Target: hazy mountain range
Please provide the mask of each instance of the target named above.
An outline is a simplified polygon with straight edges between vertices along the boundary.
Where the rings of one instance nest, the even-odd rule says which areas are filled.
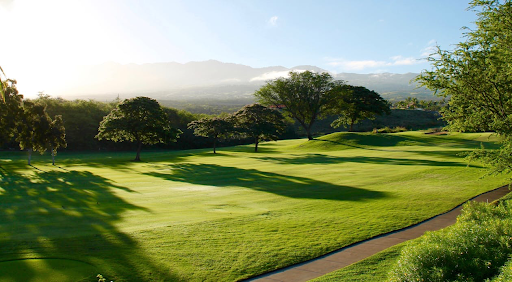
[[[318,72],[327,72],[326,70],[313,66],[298,66],[290,68],[279,66],[256,68],[248,66],[211,60],[200,62],[191,62],[183,64],[172,62],[168,63],[130,64],[107,63],[79,68],[68,73],[69,78],[55,94],[62,95],[67,98],[82,98],[108,100],[116,97],[125,98],[143,95],[162,100],[220,99],[229,99],[250,98],[255,91],[269,80],[285,75],[290,71],[299,71],[308,70]],[[335,74],[331,73],[335,79],[341,79],[352,85],[364,86],[379,93],[385,98],[393,100],[405,98],[412,95],[421,99],[434,99],[432,93],[425,89],[418,89],[410,81],[419,74],[414,73],[398,74],[387,73],[369,74],[340,73]]]

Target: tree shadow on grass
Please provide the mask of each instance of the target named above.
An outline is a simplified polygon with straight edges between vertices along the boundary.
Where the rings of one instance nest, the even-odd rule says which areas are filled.
[[[465,167],[469,165],[460,162],[446,161],[440,161],[420,159],[400,158],[373,157],[369,156],[362,156],[340,157],[321,154],[301,154],[299,155],[293,155],[290,157],[254,157],[255,159],[281,164],[307,165],[308,164],[326,164],[324,165],[340,163],[365,163],[372,164],[395,165],[404,165],[427,166],[434,166]]]
[[[147,175],[161,178],[172,181],[177,181],[200,185],[223,187],[235,186],[248,188],[259,191],[271,193],[292,198],[315,199],[322,199],[342,201],[360,201],[390,197],[387,193],[360,188],[338,185],[303,177],[291,176],[269,172],[265,172],[253,169],[242,169],[234,167],[229,167],[212,164],[179,164],[170,166],[169,173],[161,173],[157,172],[147,173]]]
[[[107,179],[86,171],[52,171],[46,172],[36,171],[30,176],[17,173],[5,166],[0,168],[0,262],[18,260],[22,269],[30,270],[29,265],[22,265],[28,258],[58,258],[81,261],[97,266],[98,272],[110,279],[121,280],[125,279],[142,281],[141,273],[150,272],[163,280],[171,280],[175,278],[167,271],[162,270],[150,260],[138,246],[137,242],[116,228],[115,223],[121,220],[124,213],[137,210],[149,212],[147,209],[134,205],[116,195],[116,190],[133,193],[129,188],[116,185]],[[17,277],[12,277],[13,271],[8,274],[0,272],[0,281],[17,281]],[[98,273],[91,273],[91,279]]]

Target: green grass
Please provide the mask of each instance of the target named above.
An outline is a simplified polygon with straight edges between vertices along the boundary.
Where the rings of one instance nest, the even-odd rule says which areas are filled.
[[[481,179],[485,172],[478,164],[467,165],[457,154],[468,149],[479,147],[480,142],[494,142],[485,134],[454,134],[446,136],[423,135],[420,131],[391,134],[365,134],[337,133],[313,140],[289,140],[262,144],[259,153],[253,153],[253,146],[221,148],[216,156],[209,150],[165,152],[143,152],[141,163],[130,162],[135,153],[61,153],[57,158],[57,167],[49,166],[50,156],[36,156],[32,167],[26,166],[25,153],[3,153],[0,162],[0,261],[18,260],[20,267],[31,268],[28,258],[53,258],[77,260],[97,267],[91,278],[100,272],[110,281],[184,280],[189,281],[228,281],[239,280],[312,258],[355,242],[415,223],[450,209],[477,194],[505,184],[505,177],[489,177]],[[14,279],[15,275],[1,271],[4,263],[0,263],[0,280]]]
[[[340,281],[347,282],[378,282],[387,281],[388,273],[398,260],[402,250],[409,242],[405,242],[389,248],[363,260],[336,271],[332,272],[310,281],[311,282],[336,282]]]

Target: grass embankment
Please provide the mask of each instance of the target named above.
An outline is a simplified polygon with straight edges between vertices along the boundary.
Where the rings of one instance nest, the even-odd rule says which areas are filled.
[[[253,146],[223,148],[217,156],[206,150],[142,153],[142,163],[130,162],[135,153],[59,154],[56,168],[48,165],[48,156],[36,157],[31,168],[25,164],[24,153],[5,154],[0,161],[0,261],[17,261],[19,268],[31,269],[28,258],[56,258],[82,261],[87,268],[92,264],[98,269],[88,279],[101,272],[108,280],[146,281],[151,280],[228,281],[238,280],[312,258],[355,242],[415,223],[450,209],[475,195],[503,184],[506,178],[480,178],[485,172],[476,164],[468,166],[456,153],[479,147],[481,142],[492,142],[486,134],[457,134],[445,136],[429,136],[416,131],[396,134],[332,134],[312,141],[290,140],[262,144],[260,153],[253,153]],[[10,263],[0,263],[0,280],[15,279],[17,275],[2,269],[15,267]],[[38,277],[39,272],[33,269],[27,279]]]

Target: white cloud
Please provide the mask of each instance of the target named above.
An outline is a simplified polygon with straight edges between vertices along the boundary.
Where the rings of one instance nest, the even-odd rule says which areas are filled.
[[[395,66],[402,65],[413,65],[419,63],[418,59],[413,58],[411,57],[405,58],[401,56],[395,56],[391,58],[394,61],[389,64],[392,65],[397,65]]]
[[[392,66],[397,66],[412,65],[416,64],[421,63],[419,60],[411,57],[393,56],[387,61],[365,60],[353,61],[342,59],[329,59],[328,65],[341,68],[344,71],[361,71],[367,69],[373,69]]]
[[[277,25],[278,17],[276,16],[271,17],[268,21],[268,22],[271,26],[275,26]]]
[[[289,70],[285,70],[287,71],[276,71],[268,72],[254,78],[250,79],[251,83],[253,81],[266,81],[276,79],[282,77],[289,77]],[[306,70],[302,70],[294,69],[290,71],[297,72],[303,72]]]

